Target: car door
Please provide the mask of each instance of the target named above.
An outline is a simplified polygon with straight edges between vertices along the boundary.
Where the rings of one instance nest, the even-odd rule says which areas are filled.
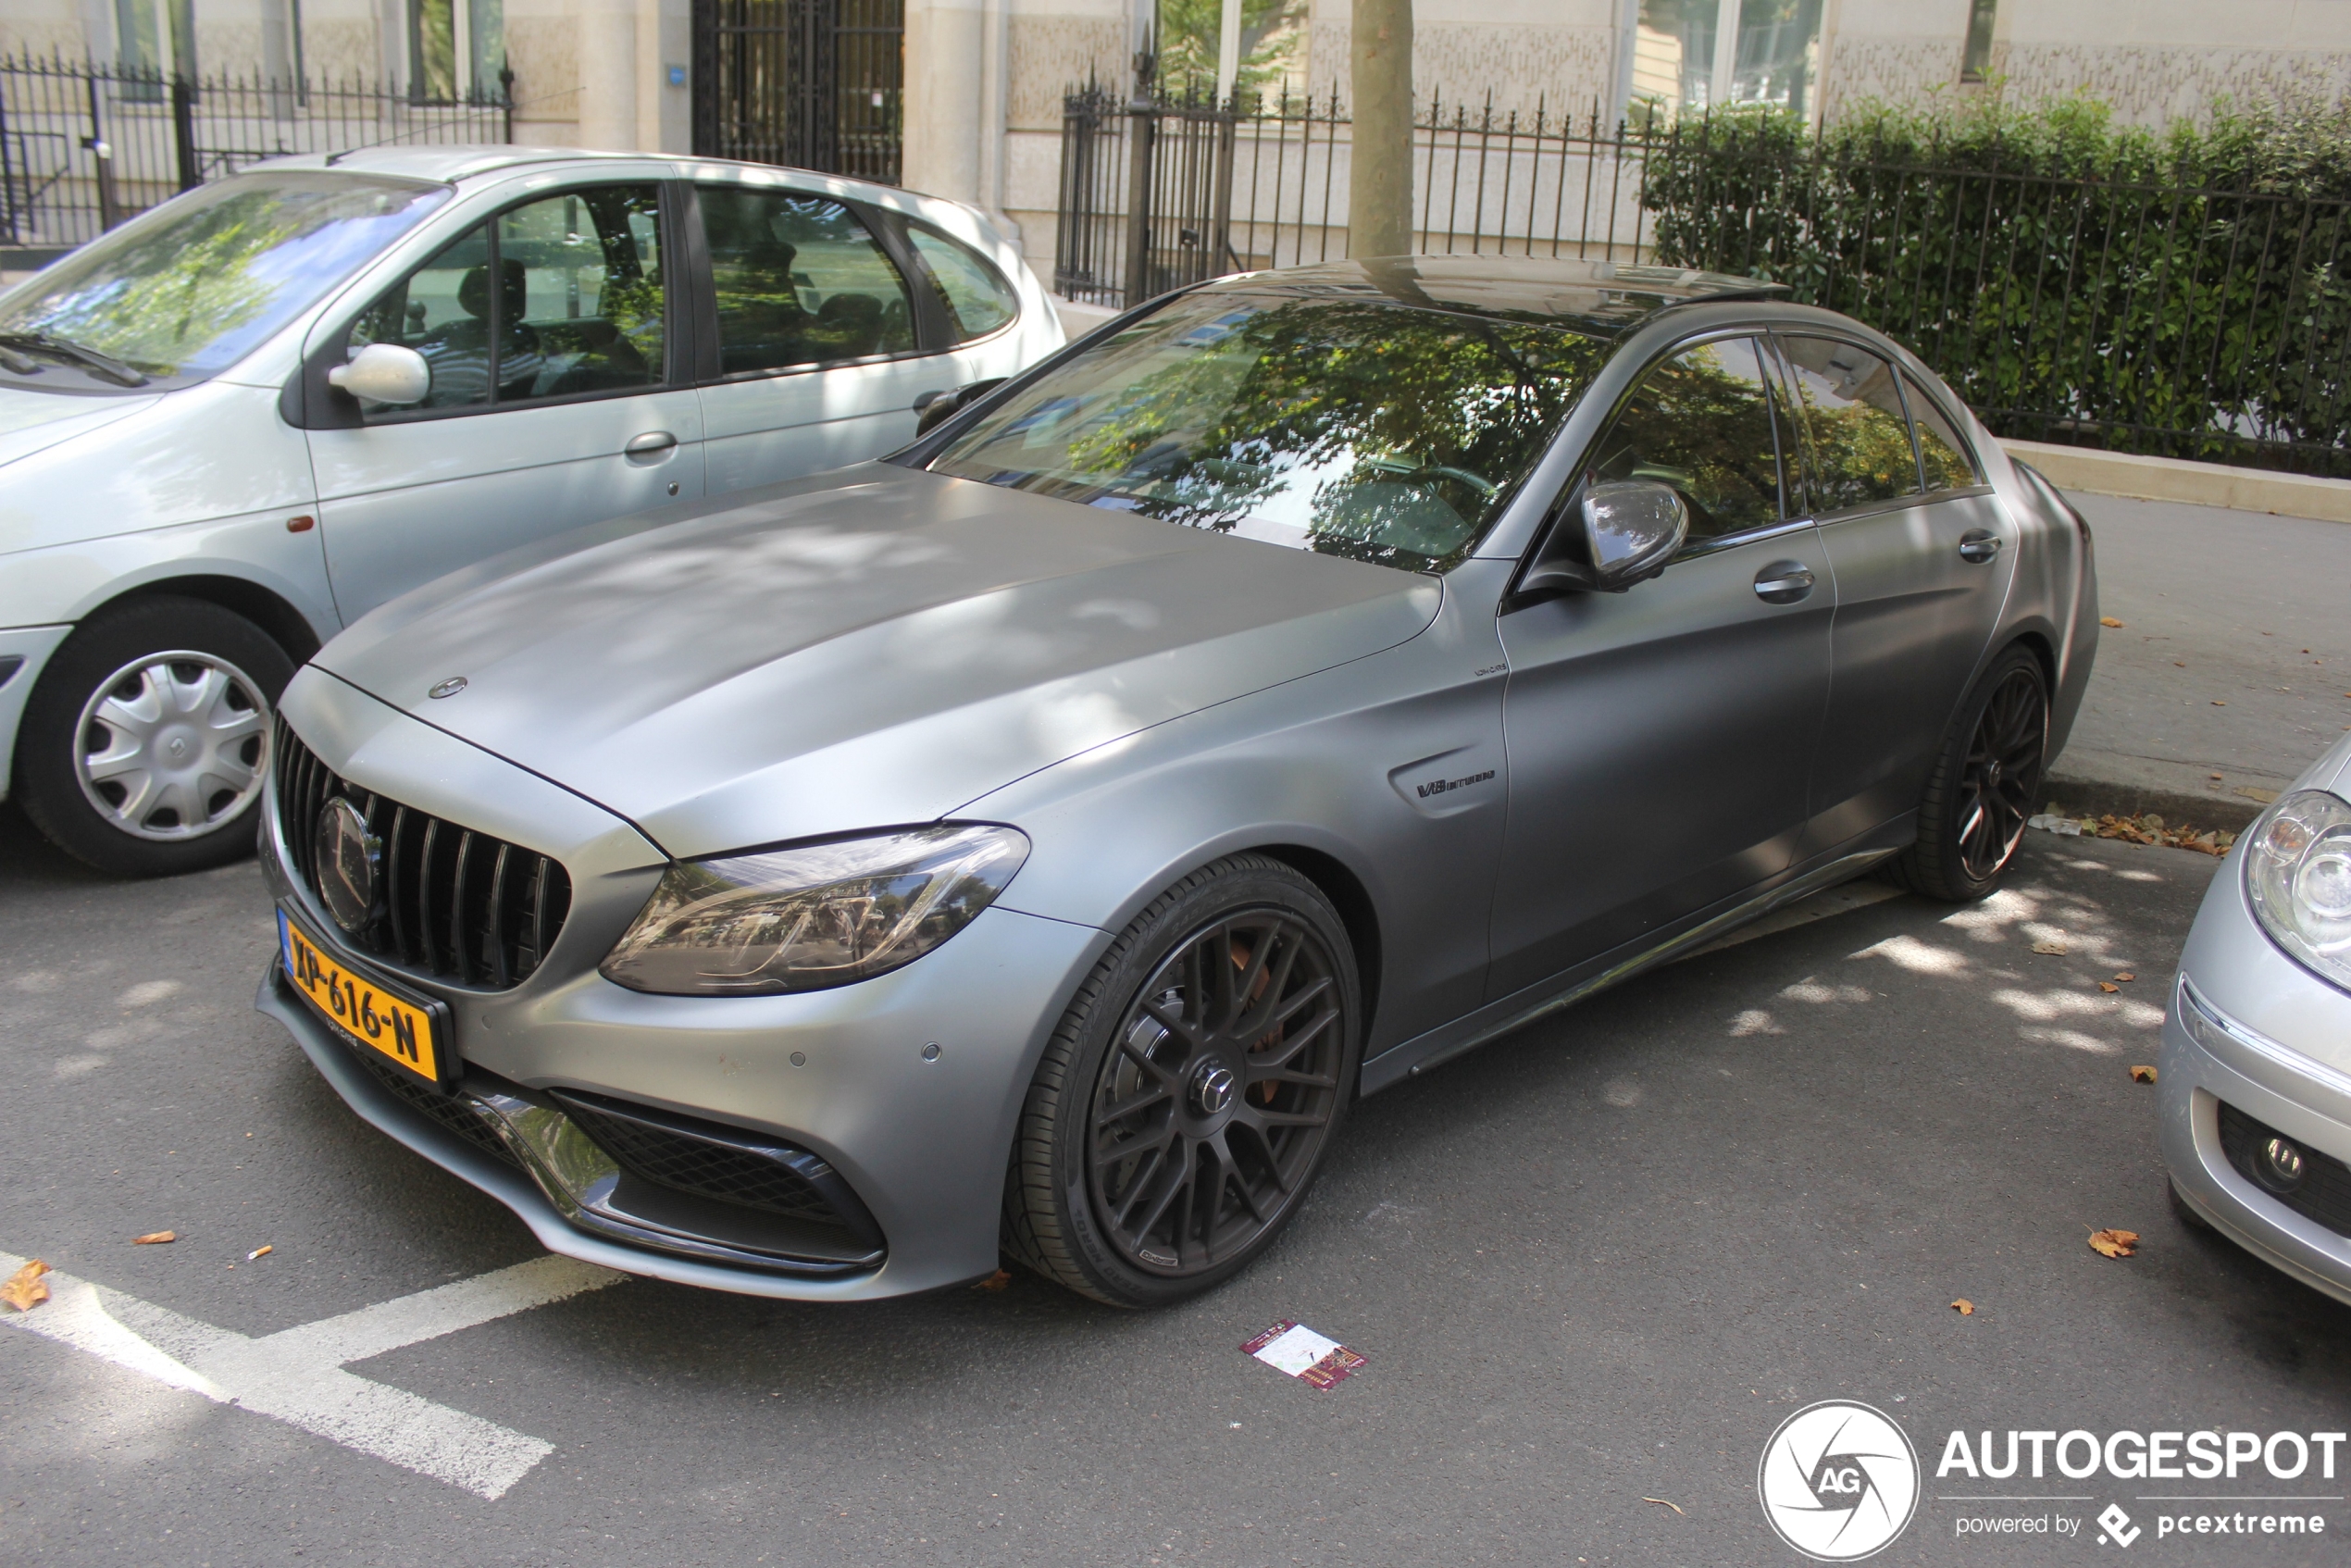
[[[1749,889],[1789,867],[1806,818],[1808,769],[1828,695],[1833,586],[1816,531],[1784,501],[1783,455],[1790,442],[1770,366],[1754,337],[1736,335],[1681,348],[1649,371],[1595,444],[1561,504],[1573,505],[1583,483],[1619,479],[1660,479],[1680,492],[1691,515],[1691,539],[1661,576],[1621,593],[1576,593],[1510,610],[1499,621],[1510,666],[1504,713],[1510,783],[1509,822],[1494,913],[1489,1001],[1500,998]]]
[[[334,327],[350,353],[369,342],[401,343],[423,355],[433,373],[425,399],[412,407],[364,406],[339,427],[308,431],[324,548],[338,610],[346,622],[395,594],[496,553],[561,530],[702,493],[701,408],[677,341],[668,260],[674,247],[665,188],[651,180],[586,185],[532,196],[472,227],[375,299],[355,320]]]
[[[1808,853],[1862,836],[1915,809],[1946,730],[1996,625],[2014,560],[2013,528],[1964,441],[1925,392],[1884,356],[1857,342],[1821,335],[1782,334],[1778,341],[1786,359],[1805,438],[1815,520],[1836,582],[1837,606],[1832,636],[1833,689],[1815,767]]]
[[[878,217],[819,193],[766,184],[703,182],[693,191],[707,272],[701,305],[705,347],[699,365],[710,492],[725,493],[878,456],[913,439],[917,394],[948,385],[929,351],[940,345],[930,301],[908,284],[912,264]]]

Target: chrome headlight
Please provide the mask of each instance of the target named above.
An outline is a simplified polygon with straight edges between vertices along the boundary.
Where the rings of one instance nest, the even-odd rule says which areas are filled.
[[[940,826],[672,865],[649,902],[599,968],[606,978],[638,991],[678,995],[759,995],[827,989],[865,979],[907,964],[949,940],[994,902],[1025,861],[1029,840],[1014,828],[987,825]]]
[[[2299,962],[2338,985],[2351,989],[2351,803],[2325,791],[2305,790],[2283,799],[2253,831],[2244,862],[2250,902],[2268,935]]]

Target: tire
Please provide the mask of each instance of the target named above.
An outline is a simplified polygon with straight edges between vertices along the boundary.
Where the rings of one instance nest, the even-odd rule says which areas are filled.
[[[2212,1224],[2188,1203],[2180,1193],[2175,1184],[2167,1176],[2167,1196],[2174,1215],[2189,1229],[2209,1233],[2215,1231]]]
[[[1917,840],[1888,865],[1888,878],[1911,891],[1944,902],[1978,902],[1997,890],[2020,843],[2041,778],[2046,750],[2048,710],[2046,680],[2039,662],[2027,648],[2013,646],[2002,653],[1972,689],[1932,770],[1921,801]]]
[[[1320,890],[1288,865],[1248,853],[1220,860],[1183,878],[1134,920],[1093,969],[1048,1044],[1021,1115],[1006,1186],[1005,1250],[1041,1276],[1101,1302],[1131,1310],[1166,1305],[1213,1288],[1263,1252],[1301,1205],[1337,1134],[1355,1084],[1361,1048],[1360,982],[1344,924]]]
[[[34,825],[61,850],[100,871],[128,877],[172,876],[224,865],[253,852],[274,705],[292,673],[292,663],[277,642],[253,622],[203,600],[160,596],[117,604],[84,621],[50,660],[26,706],[16,752],[15,790]]]

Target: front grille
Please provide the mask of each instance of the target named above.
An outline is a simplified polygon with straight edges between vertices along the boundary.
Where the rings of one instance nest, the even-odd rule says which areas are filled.
[[[2351,1237],[2351,1165],[2293,1139],[2304,1159],[2304,1175],[2300,1186],[2291,1192],[2278,1192],[2258,1176],[2258,1152],[2270,1138],[2285,1136],[2223,1101],[2220,1107],[2220,1129],[2224,1151],[2238,1171],[2279,1202],[2340,1236]]]
[[[482,833],[475,832],[347,782],[336,775],[280,720],[274,743],[276,805],[297,875],[308,890],[318,893],[316,840],[319,817],[338,794],[350,800],[383,843],[376,912],[368,925],[344,938],[363,952],[432,977],[501,990],[519,983],[536,970],[559,933],[572,900],[568,874],[558,861]]]
[[[820,1157],[788,1144],[748,1132],[709,1125],[598,1096],[555,1090],[552,1096],[580,1129],[627,1172],[642,1180],[676,1191],[841,1230],[857,1238],[877,1241],[879,1232],[845,1181]]]

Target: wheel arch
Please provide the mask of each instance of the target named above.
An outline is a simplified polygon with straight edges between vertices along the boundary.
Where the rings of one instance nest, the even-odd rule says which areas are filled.
[[[230,575],[199,573],[156,579],[132,585],[92,608],[78,619],[82,625],[106,612],[137,602],[179,596],[210,604],[255,623],[283,649],[292,663],[299,666],[317,652],[322,642],[307,616],[280,593],[260,582]]]

